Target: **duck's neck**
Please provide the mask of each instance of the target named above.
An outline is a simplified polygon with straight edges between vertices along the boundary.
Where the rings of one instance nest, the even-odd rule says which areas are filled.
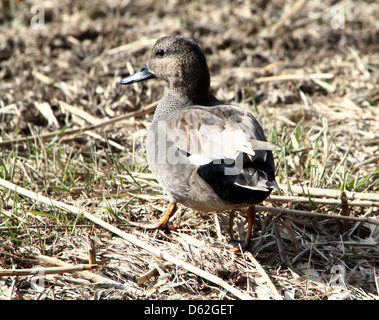
[[[184,61],[181,66],[175,72],[171,73],[171,75],[166,81],[168,82],[170,94],[177,97],[182,100],[184,99],[189,101],[193,104],[198,101],[196,104],[207,100],[210,94],[210,76],[208,68],[204,59],[198,66],[191,65],[187,65]]]
[[[214,97],[210,92],[205,96],[197,96],[190,98],[184,95],[178,95],[174,92],[171,91],[165,95],[159,103],[154,114],[154,121],[166,120],[172,117],[170,116],[175,116],[175,111],[195,105],[202,106],[214,106],[222,103]]]

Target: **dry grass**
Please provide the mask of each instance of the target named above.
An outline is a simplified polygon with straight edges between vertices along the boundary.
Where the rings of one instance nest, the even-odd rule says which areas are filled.
[[[0,183],[0,277],[0,299],[233,299],[246,297],[262,299],[379,299],[378,269],[379,253],[378,200],[379,180],[379,71],[379,4],[375,1],[287,1],[262,1],[250,2],[172,1],[165,6],[150,0],[134,1],[44,1],[46,27],[37,31],[30,28],[31,7],[39,2],[10,0],[0,4],[0,179],[10,184]],[[229,213],[203,215],[184,207],[175,218],[180,220],[180,229],[169,234],[159,231],[143,231],[128,226],[128,220],[159,219],[167,201],[147,168],[143,141],[155,104],[164,94],[164,83],[156,80],[123,88],[119,84],[121,76],[135,71],[146,62],[151,46],[159,36],[173,33],[193,37],[199,42],[207,56],[212,76],[212,90],[218,98],[250,110],[261,122],[269,139],[283,147],[283,152],[275,154],[278,180],[282,187],[282,192],[263,204],[256,223],[250,251],[238,254],[227,251]],[[45,267],[44,290],[40,292],[29,274],[9,276],[13,269],[29,269],[38,265]],[[345,6],[345,25],[343,29],[332,30],[333,9],[335,4]],[[244,215],[238,213],[234,225],[234,237],[244,237]],[[46,197],[46,201],[35,201],[32,194],[12,191],[12,184]],[[88,254],[89,248],[96,251],[96,261]]]

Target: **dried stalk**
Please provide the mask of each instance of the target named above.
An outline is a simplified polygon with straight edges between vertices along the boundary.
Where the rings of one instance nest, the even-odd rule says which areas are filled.
[[[307,203],[311,202],[315,204],[334,205],[340,205],[342,204],[341,200],[331,199],[323,199],[302,197],[290,196],[279,196],[273,195],[269,197],[272,202],[283,202],[287,203],[290,202],[303,203]],[[356,200],[358,201],[354,201],[348,202],[348,206],[352,206],[373,207],[379,207],[379,202],[367,201],[362,201]]]
[[[136,41],[110,49],[106,52],[108,56],[109,55],[113,55],[122,53],[126,53],[125,52],[129,55],[133,54],[133,53],[145,48],[149,48],[150,47],[155,43],[156,39],[141,39]]]
[[[47,141],[52,139],[57,136],[61,136],[61,137],[79,133],[87,131],[92,130],[108,125],[113,124],[119,121],[134,117],[138,117],[146,114],[154,112],[155,108],[159,101],[154,101],[154,102],[146,106],[141,110],[133,112],[128,113],[124,115],[110,119],[85,127],[73,129],[68,129],[63,132],[61,130],[45,134],[39,136],[42,141]],[[0,141],[0,147],[14,144],[22,142],[26,142],[35,138],[35,136],[28,136],[28,137],[12,139],[10,140]]]
[[[276,81],[286,81],[293,80],[314,79],[330,79],[334,77],[333,74],[327,73],[317,73],[313,74],[286,74],[257,78],[253,81],[256,83],[260,83]]]
[[[275,286],[268,275],[264,269],[261,265],[250,252],[247,252],[246,255],[254,265],[258,272],[263,278],[266,282],[272,292],[273,293],[276,300],[282,300],[282,298]]]
[[[44,268],[44,267],[28,269],[22,269],[4,270],[0,270],[0,277],[11,276],[23,276],[36,275],[37,273],[50,274],[61,274],[66,273],[77,272],[86,270],[90,270],[96,267],[97,267],[97,265],[87,264],[81,264],[77,265],[60,267],[54,267]]]
[[[300,11],[302,7],[303,7],[307,0],[298,0],[293,6],[290,11],[286,13],[281,17],[279,21],[274,24],[270,29],[271,32],[274,33],[280,28],[288,21],[299,11]]]
[[[224,281],[220,278],[186,262],[176,258],[171,255],[156,248],[115,227],[112,225],[94,216],[90,213],[73,206],[54,200],[18,186],[0,178],[0,185],[1,185],[13,191],[45,204],[62,209],[70,213],[77,215],[82,215],[91,221],[116,234],[132,244],[136,245],[158,257],[168,261],[189,271],[205,279],[218,285],[231,293],[237,297],[244,300],[251,300],[252,297],[235,288]]]
[[[258,205],[257,204],[256,209],[259,211],[263,211],[276,213],[281,214],[286,214],[304,216],[315,218],[330,219],[342,220],[349,221],[363,222],[376,225],[379,225],[379,219],[370,218],[366,217],[359,217],[343,216],[331,214],[324,214],[320,213],[301,210],[296,210],[281,208],[269,207]]]
[[[303,186],[291,186],[289,191],[288,185],[282,185],[278,186],[283,190],[294,193],[318,197],[323,197],[340,198],[341,194],[340,190],[325,189]],[[356,200],[379,201],[379,195],[377,194],[364,193],[344,191],[349,201]]]
[[[130,287],[100,275],[99,274],[88,271],[79,271],[80,276],[83,278],[96,283],[106,284],[111,287],[118,289],[125,290],[129,290],[137,291],[136,287],[135,289]],[[67,267],[71,266],[70,264],[62,261],[56,258],[43,255],[39,255],[36,257],[39,261],[53,265],[57,265],[63,267]]]

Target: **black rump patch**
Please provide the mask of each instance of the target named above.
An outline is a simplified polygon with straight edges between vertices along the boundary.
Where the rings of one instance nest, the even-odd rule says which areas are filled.
[[[203,165],[198,168],[198,173],[213,189],[221,198],[233,204],[243,203],[256,204],[260,203],[270,195],[271,191],[252,190],[248,188],[242,187],[235,184],[236,179],[241,175],[248,175],[252,177],[255,173],[258,173],[258,180],[262,179],[269,180],[274,180],[275,177],[274,172],[270,165],[266,162],[260,161],[249,162],[244,164],[244,168],[235,174],[229,175],[224,174],[228,168],[233,169],[235,165],[234,161],[231,159],[227,159],[223,160],[215,160],[209,164]]]

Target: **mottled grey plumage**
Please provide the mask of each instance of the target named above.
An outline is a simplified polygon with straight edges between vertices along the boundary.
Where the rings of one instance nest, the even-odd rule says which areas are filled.
[[[275,170],[272,150],[281,150],[278,146],[267,142],[262,129],[258,122],[251,114],[236,106],[223,104],[210,93],[210,76],[205,57],[198,45],[191,39],[175,36],[166,36],[158,40],[152,49],[147,65],[136,74],[122,80],[122,85],[155,77],[164,79],[169,84],[169,91],[157,106],[151,127],[148,132],[146,142],[148,163],[160,184],[169,196],[171,204],[181,203],[188,207],[205,212],[250,207],[264,200],[275,186],[274,175]],[[168,218],[164,219],[156,226],[167,226]],[[172,215],[171,211],[165,215]]]

